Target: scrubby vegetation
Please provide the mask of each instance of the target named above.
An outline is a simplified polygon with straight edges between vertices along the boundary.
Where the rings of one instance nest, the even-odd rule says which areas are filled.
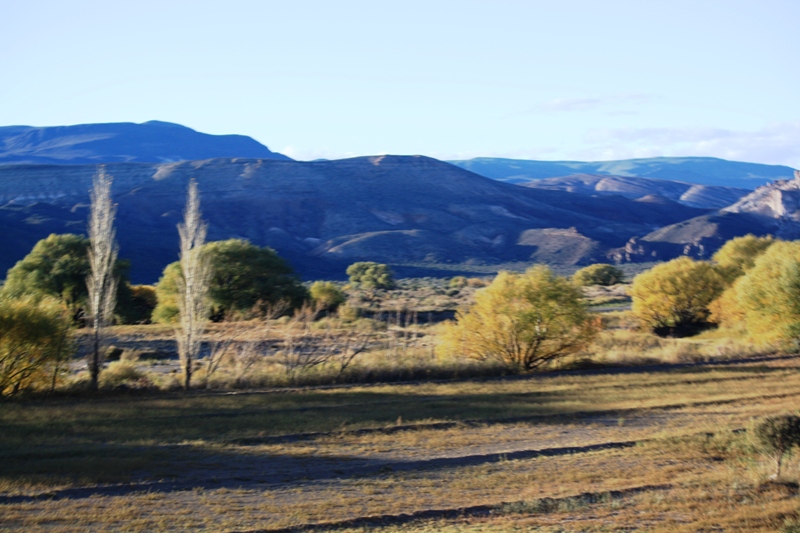
[[[90,375],[73,353],[87,354],[88,328],[80,328],[86,308],[87,240],[77,236],[50,236],[10,271],[0,297],[0,395],[5,396],[0,443],[0,504],[6,524],[27,530],[77,516],[88,529],[165,530],[167,517],[178,516],[178,529],[251,530],[295,526],[313,530],[377,527],[388,530],[470,530],[469,517],[480,517],[487,530],[546,525],[548,518],[580,517],[579,530],[631,530],[632,517],[650,516],[646,530],[687,531],[686,523],[749,523],[748,530],[768,531],[798,523],[795,449],[800,446],[798,356],[794,354],[800,335],[800,243],[748,236],[728,242],[709,262],[682,258],[652,267],[627,285],[617,267],[597,264],[565,277],[544,266],[483,277],[395,279],[388,266],[361,261],[348,268],[349,284],[318,280],[303,286],[275,251],[238,240],[204,243],[196,188],[190,190],[186,219],[181,227],[181,262],[167,266],[157,287],[120,285],[117,326],[109,328],[105,361],[92,402],[84,402]],[[38,496],[62,491],[85,498],[94,515],[68,498],[49,503]],[[126,518],[111,508],[133,509]],[[124,276],[124,263],[117,262],[114,272]],[[156,488],[147,498],[142,487]]]
[[[209,313],[211,318],[218,321],[262,314],[271,306],[284,302],[290,309],[299,307],[307,297],[307,292],[294,275],[290,266],[269,247],[261,248],[240,239],[232,239],[224,241],[211,242],[202,247],[202,253],[210,263],[211,274],[209,286]],[[181,267],[178,261],[167,266],[156,287],[158,303],[153,315],[154,321],[161,323],[175,323],[179,317],[178,306],[179,281],[181,274]]]
[[[34,298],[29,296],[16,298],[0,295],[0,396],[9,396],[33,390],[53,390],[58,383],[72,353],[70,320],[63,306],[52,297]]]
[[[575,283],[581,286],[592,286],[596,285],[605,286],[610,286],[618,284],[623,281],[625,276],[623,271],[619,268],[608,264],[594,264],[579,270],[572,276]]]
[[[567,280],[556,275],[546,267],[539,266],[519,275],[502,271],[488,287],[476,294],[474,304],[456,314],[456,322],[445,325],[442,338],[442,351],[452,356],[460,355],[482,360],[496,360],[513,370],[530,371],[581,350],[591,341],[598,329],[598,322],[590,317],[580,291]]]

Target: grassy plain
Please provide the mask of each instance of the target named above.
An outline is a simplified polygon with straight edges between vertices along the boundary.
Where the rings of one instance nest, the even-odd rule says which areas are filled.
[[[752,360],[579,371],[494,379],[254,391],[139,392],[109,394],[93,399],[68,397],[4,402],[0,414],[0,531],[274,531],[278,530],[385,531],[776,531],[799,510],[796,485],[768,482],[771,464],[754,449],[745,430],[753,418],[796,410],[800,407],[800,356],[773,356]],[[796,479],[799,465],[792,462],[785,475]]]

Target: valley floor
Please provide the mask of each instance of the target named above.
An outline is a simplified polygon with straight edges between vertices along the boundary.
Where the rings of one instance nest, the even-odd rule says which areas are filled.
[[[654,368],[645,367],[473,381],[365,386],[273,392],[144,393],[132,396],[6,402],[0,414],[0,531],[361,531],[378,529],[384,531],[776,531],[800,509],[795,483],[767,481],[773,464],[754,449],[746,430],[753,418],[797,410],[800,405],[800,356],[778,356],[747,361]],[[785,474],[796,480],[799,465],[791,463]]]

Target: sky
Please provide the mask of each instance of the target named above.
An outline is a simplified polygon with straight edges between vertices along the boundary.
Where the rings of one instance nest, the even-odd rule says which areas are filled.
[[[590,161],[659,156],[712,156],[735,160],[800,167],[800,3],[796,0],[583,0],[469,0],[205,1],[139,0],[135,2],[0,0],[0,125],[46,126],[106,122],[170,121],[210,134],[247,134],[276,151],[301,160],[380,154],[421,154],[444,159],[483,157]]]

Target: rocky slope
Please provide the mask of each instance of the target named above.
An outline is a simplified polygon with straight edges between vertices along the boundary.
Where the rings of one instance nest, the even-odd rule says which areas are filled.
[[[780,180],[758,188],[732,205],[711,213],[660,228],[640,238],[635,238],[610,255],[617,260],[626,261],[659,260],[668,259],[683,254],[701,258],[708,258],[728,239],[750,233],[760,236],[772,235],[785,239],[800,239],[800,171],[795,170],[793,180]]]
[[[177,258],[177,224],[181,219],[188,180],[197,179],[211,240],[239,237],[275,248],[307,276],[341,277],[347,264],[360,260],[372,260],[394,264],[469,264],[498,265],[513,261],[538,261],[574,264],[603,260],[608,251],[623,246],[630,238],[708,212],[663,199],[631,199],[616,195],[599,198],[555,190],[539,190],[498,182],[427,157],[381,156],[332,161],[302,162],[267,159],[217,159],[171,163],[110,163],[105,168],[114,177],[113,194],[118,206],[118,233],[122,256],[131,259],[133,281],[154,283],[165,265]],[[98,165],[0,165],[0,230],[11,237],[0,241],[0,269],[7,269],[24,256],[37,240],[52,232],[82,232],[87,218],[88,192]]]

